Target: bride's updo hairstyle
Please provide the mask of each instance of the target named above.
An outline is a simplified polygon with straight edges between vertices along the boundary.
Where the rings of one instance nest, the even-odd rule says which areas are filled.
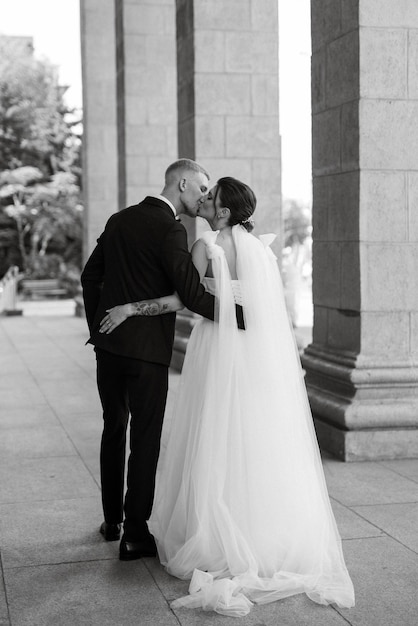
[[[240,223],[249,233],[254,229],[254,221],[252,217],[256,207],[256,196],[250,187],[244,183],[232,177],[222,177],[217,182],[217,190],[216,194],[220,197],[221,206],[229,208],[230,214],[229,225],[232,226]]]

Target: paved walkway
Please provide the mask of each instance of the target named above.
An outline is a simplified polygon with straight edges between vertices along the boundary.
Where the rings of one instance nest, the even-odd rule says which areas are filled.
[[[91,347],[85,346],[87,334],[84,320],[74,317],[64,309],[57,308],[52,316],[27,310],[23,317],[0,317],[0,544],[1,560],[0,587],[0,626],[231,626],[344,626],[348,624],[374,626],[415,626],[418,622],[418,460],[355,463],[346,464],[324,457],[325,471],[333,506],[343,540],[346,559],[356,589],[357,603],[355,609],[345,610],[318,606],[303,596],[296,596],[274,604],[255,607],[248,617],[237,619],[185,609],[173,612],[168,605],[171,600],[187,592],[187,584],[166,574],[155,558],[123,563],[118,560],[118,543],[105,543],[97,531],[102,519],[99,485],[98,450],[101,427],[100,409],[95,384],[94,358]],[[171,411],[178,375],[173,372],[167,417]]]

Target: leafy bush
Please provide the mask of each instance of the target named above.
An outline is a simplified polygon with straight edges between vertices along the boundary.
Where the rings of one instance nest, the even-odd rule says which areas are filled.
[[[80,198],[81,169],[80,165],[81,139],[74,129],[81,120],[69,121],[71,112],[66,106],[63,99],[65,88],[58,84],[57,69],[47,61],[39,61],[29,54],[23,54],[8,46],[6,37],[0,44],[0,274],[4,274],[11,264],[19,265],[24,275],[31,278],[58,278],[68,284],[71,291],[75,289],[82,262],[82,223],[83,209]]]

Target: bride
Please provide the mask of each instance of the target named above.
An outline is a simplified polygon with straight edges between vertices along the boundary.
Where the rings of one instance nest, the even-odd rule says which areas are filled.
[[[350,607],[354,605],[354,589],[344,562],[340,538],[330,504],[298,354],[285,306],[281,281],[276,260],[269,246],[274,236],[255,237],[251,233],[256,200],[251,188],[234,178],[225,177],[207,194],[198,212],[212,227],[193,245],[192,256],[205,287],[217,296],[217,324],[202,318],[194,327],[188,345],[166,452],[160,458],[153,509],[148,527],[156,540],[160,560],[170,574],[182,579],[191,579],[189,595],[174,602],[174,606],[200,607],[226,615],[241,616],[248,613],[253,603],[265,603],[303,592],[316,603]],[[173,296],[116,307],[108,312],[114,323],[119,323],[129,315],[156,314],[183,308],[177,296]],[[236,324],[235,303],[242,304],[246,330],[239,330]]]

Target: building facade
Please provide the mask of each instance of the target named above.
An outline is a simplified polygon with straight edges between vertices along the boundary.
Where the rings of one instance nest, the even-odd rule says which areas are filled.
[[[313,340],[302,358],[320,445],[344,460],[418,457],[418,213],[417,209],[418,189],[418,5],[415,0],[311,0],[312,34],[313,244],[313,284],[314,318]],[[280,232],[280,143],[278,93],[278,0],[81,0],[83,55],[85,201],[87,209],[86,252],[90,252],[109,214],[162,189],[164,170],[171,161],[183,156],[198,160],[211,172],[213,181],[223,175],[234,175],[251,185],[259,198],[257,218],[259,232]],[[191,321],[184,316],[179,319],[176,352],[180,363]],[[199,230],[198,222],[186,222],[191,242]]]

